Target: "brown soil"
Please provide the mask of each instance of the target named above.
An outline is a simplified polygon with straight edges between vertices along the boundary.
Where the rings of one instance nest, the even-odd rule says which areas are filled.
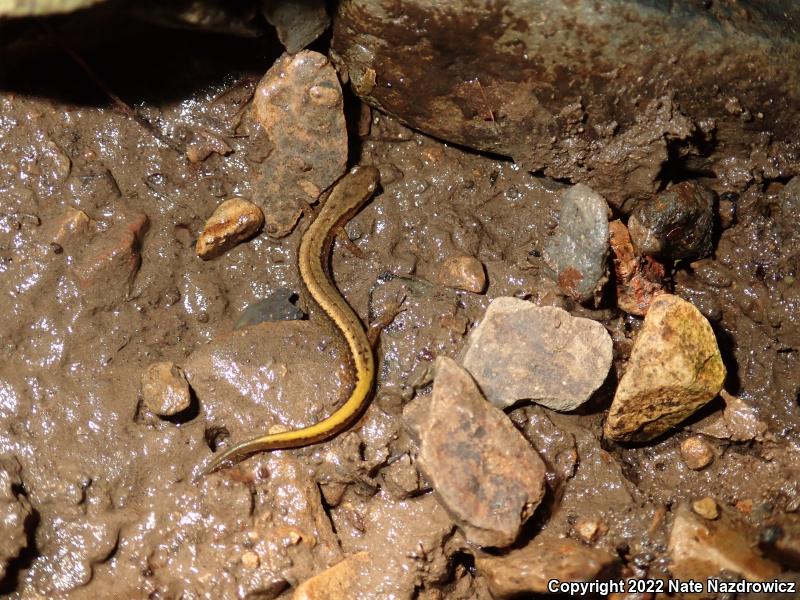
[[[507,294],[557,306],[604,323],[615,338],[617,372],[621,372],[640,319],[626,316],[609,304],[592,311],[564,298],[548,275],[540,253],[557,218],[558,183],[534,177],[511,162],[444,145],[375,114],[370,133],[352,144],[351,161],[379,166],[383,191],[346,227],[365,257],[337,245],[332,262],[338,286],[365,322],[378,317],[404,296],[403,310],[381,334],[379,380],[372,404],[356,427],[326,444],[254,457],[240,467],[192,483],[191,474],[220,441],[313,422],[333,409],[348,378],[337,341],[317,320],[271,322],[233,333],[233,325],[245,307],[281,287],[301,291],[294,257],[302,226],[280,241],[262,235],[212,261],[199,260],[192,245],[207,218],[226,196],[250,196],[257,141],[235,135],[238,114],[276,54],[266,42],[152,30],[80,50],[96,74],[90,78],[62,48],[42,50],[21,42],[0,83],[0,456],[20,475],[12,490],[32,507],[26,521],[27,548],[10,560],[1,590],[17,598],[290,598],[293,587],[349,554],[367,550],[378,564],[363,587],[382,597],[490,598],[486,586],[413,463],[413,447],[400,418],[401,409],[427,381],[436,355],[455,356],[491,298]],[[768,431],[757,441],[716,440],[717,459],[702,472],[683,468],[678,447],[692,432],[686,427],[643,447],[604,446],[599,438],[613,383],[579,414],[561,414],[528,405],[509,413],[548,464],[548,495],[525,533],[527,540],[542,530],[568,534],[579,517],[598,517],[609,529],[599,543],[635,570],[664,575],[669,520],[658,516],[680,501],[706,496],[746,511],[756,525],[778,512],[797,510],[800,496],[800,325],[800,235],[775,206],[785,180],[739,190],[736,224],[722,232],[713,258],[676,268],[675,292],[697,305],[714,325],[730,375],[726,389],[754,404]],[[141,374],[148,365],[165,359],[184,367],[197,395],[190,409],[166,420],[147,413],[140,405]],[[486,267],[489,285],[484,295],[458,291],[437,284],[439,265],[451,255],[475,255]],[[185,142],[200,130],[224,138],[233,151],[191,163]],[[138,109],[139,120],[108,99],[98,82]],[[132,43],[142,48],[134,62],[122,57]],[[731,186],[713,179],[702,182],[721,193]],[[16,555],[0,541],[0,556]]]

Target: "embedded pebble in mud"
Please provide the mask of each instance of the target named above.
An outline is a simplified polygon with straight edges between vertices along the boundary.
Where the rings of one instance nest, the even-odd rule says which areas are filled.
[[[782,513],[763,527],[759,535],[759,547],[765,555],[792,570],[800,571],[800,517],[796,514]]]
[[[305,313],[293,303],[293,299],[296,295],[293,291],[287,288],[279,288],[269,294],[267,298],[248,305],[237,320],[233,329],[241,329],[269,321],[294,320],[302,319]]]
[[[468,540],[479,545],[504,547],[514,542],[523,524],[533,513],[544,495],[545,467],[543,461],[516,429],[504,413],[486,401],[469,375],[451,359],[438,357],[432,396],[419,397],[406,406],[403,415],[419,446],[418,464],[447,509],[463,529]]]
[[[689,469],[696,470],[701,470],[711,464],[715,457],[715,453],[713,448],[710,443],[698,436],[692,436],[682,441],[680,447],[680,453],[684,462]]]
[[[14,490],[22,490],[22,481],[20,477],[20,466],[16,458],[4,458],[0,464],[0,581],[2,581],[9,563],[15,559],[28,544],[26,524],[32,513],[30,503],[24,495]]]
[[[109,230],[97,233],[94,238],[82,252],[74,267],[74,273],[87,305],[93,308],[110,308],[127,299],[130,294],[131,286],[141,264],[140,248],[142,239],[149,225],[149,218],[145,215],[140,213],[131,216],[112,226]]]
[[[262,434],[277,424],[287,429],[316,423],[332,412],[343,395],[342,391],[349,379],[340,348],[328,332],[312,321],[265,322],[217,337],[208,344],[198,346],[182,364],[187,378],[199,402],[209,432],[227,432],[230,436],[228,443],[242,441],[246,438]]]
[[[522,399],[529,399],[555,410],[568,411],[576,408],[589,399],[605,380],[612,362],[612,341],[606,329],[598,322],[588,319],[574,317],[562,309],[554,307],[538,307],[526,301],[515,298],[500,297],[492,300],[481,322],[471,333],[462,362],[490,401],[503,409]]]
[[[574,532],[585,542],[591,544],[595,542],[606,533],[608,532],[608,525],[602,520],[596,517],[580,517],[575,523],[573,527]]]
[[[543,257],[548,266],[555,272],[556,280],[562,292],[578,301],[586,301],[592,298],[600,289],[607,279],[606,260],[609,244],[608,215],[608,205],[602,196],[584,184],[576,184],[562,193],[558,224],[554,234],[545,247]]]
[[[674,577],[685,580],[692,579],[704,581],[708,578],[717,576],[724,570],[732,572],[752,581],[772,580],[781,570],[777,564],[758,555],[753,549],[755,537],[746,525],[736,520],[727,513],[723,513],[719,519],[711,521],[696,515],[685,505],[681,504],[676,510],[669,537],[668,550],[671,561],[670,571]]]
[[[523,548],[514,550],[503,556],[480,556],[476,558],[475,565],[477,569],[488,581],[490,590],[497,598],[507,598],[526,593],[549,594],[548,582],[554,579],[562,581],[588,581],[596,578],[614,562],[614,558],[605,551],[588,547],[569,538],[559,538],[546,534],[542,534]]]
[[[666,257],[674,259],[693,258],[701,258],[709,255],[712,250],[714,196],[712,192],[696,182],[684,181],[675,185],[652,200],[638,204],[629,218],[628,225],[633,243],[640,254]]]
[[[756,440],[761,440],[768,426],[758,418],[758,413],[753,405],[741,398],[733,396],[723,390],[720,394],[725,401],[725,407],[723,411],[723,419],[731,440],[738,442]]]
[[[262,208],[266,218],[266,233],[273,237],[282,237],[291,231],[304,207],[317,200],[321,192],[331,186],[345,171],[348,148],[342,93],[336,72],[325,56],[316,52],[304,50],[294,55],[284,55],[276,61],[258,84],[253,101],[253,113],[256,121],[272,143],[273,149],[256,168],[257,173],[253,182],[253,198]]]
[[[484,266],[479,260],[471,256],[453,256],[447,258],[439,265],[438,276],[437,278],[439,283],[448,287],[476,293],[482,293],[486,287],[486,275]]]
[[[160,416],[172,416],[190,407],[191,399],[189,385],[182,370],[171,362],[165,361],[149,365],[142,376],[142,393],[144,406],[154,413]]]
[[[248,239],[257,233],[264,223],[264,215],[259,207],[241,198],[230,198],[219,205],[205,224],[204,228],[197,241],[196,248],[197,255],[205,261],[219,256],[240,243]]]
[[[651,257],[637,257],[627,227],[619,220],[615,220],[609,223],[610,243],[616,283],[616,301],[619,308],[627,313],[639,316],[645,315],[655,295],[664,292],[663,282],[667,276],[663,265]]]
[[[658,296],[652,303],[633,347],[626,371],[619,383],[604,428],[605,437],[618,441],[647,441],[664,433],[682,421],[715,397],[721,390],[726,373],[713,331],[709,323],[692,304],[676,296],[665,294]]]
[[[340,562],[305,581],[295,589],[292,600],[349,600],[357,596],[352,589],[358,586],[358,582],[362,577],[362,572],[370,562],[370,552],[363,551],[346,557]]]
[[[712,497],[705,497],[703,498],[692,502],[692,510],[698,515],[708,520],[716,520],[719,516],[719,507]]]
[[[72,243],[77,243],[88,235],[90,227],[92,223],[88,216],[82,211],[68,206],[66,212],[60,220],[57,233],[53,241],[61,246],[67,246],[68,251]]]

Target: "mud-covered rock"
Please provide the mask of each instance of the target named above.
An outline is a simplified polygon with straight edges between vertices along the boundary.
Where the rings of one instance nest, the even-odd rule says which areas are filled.
[[[370,554],[364,551],[346,557],[340,562],[305,581],[296,588],[292,596],[293,600],[348,600],[354,597],[352,588],[358,586],[358,582],[361,577],[361,570],[370,562]]]
[[[264,216],[260,208],[254,204],[241,198],[230,198],[218,206],[206,222],[196,244],[196,253],[202,259],[207,260],[220,256],[228,250],[255,235],[264,223]]]
[[[708,466],[715,459],[715,453],[712,445],[700,436],[692,436],[682,441],[680,447],[680,453],[684,462],[689,469],[696,470],[701,470]]]
[[[280,321],[263,323],[232,332],[196,349],[183,365],[188,380],[200,404],[209,436],[217,443],[230,434],[229,444],[265,433],[272,425],[290,429],[316,423],[332,412],[344,393],[344,382],[348,380],[346,363],[342,364],[341,350],[328,333],[312,321]]]
[[[359,502],[343,503],[332,516],[344,550],[352,557],[367,553],[368,558],[351,562],[355,577],[346,582],[339,580],[347,594],[342,598],[396,598],[400,600],[414,600],[420,597],[420,589],[437,588],[439,583],[447,579],[451,568],[451,556],[463,542],[463,538],[454,539],[455,526],[452,519],[434,496],[430,494],[404,500],[396,500],[386,493],[377,493],[361,507]],[[355,531],[348,525],[351,518],[357,526]]]
[[[148,366],[142,377],[142,398],[144,406],[155,414],[162,416],[172,416],[190,407],[191,399],[189,385],[181,368],[169,361],[162,361]]]
[[[752,581],[772,580],[780,571],[780,567],[775,563],[764,558],[754,551],[755,535],[742,523],[726,513],[716,520],[708,520],[693,513],[687,506],[683,504],[677,507],[669,537],[668,550],[670,557],[670,571],[674,577],[685,580],[692,579],[705,581],[707,578],[719,576],[722,570],[734,573]]]
[[[730,439],[737,442],[750,441],[756,439],[762,439],[763,434],[767,431],[767,424],[759,418],[758,412],[753,404],[743,398],[734,396],[723,390],[720,394],[726,403],[722,414],[725,427],[729,433]]]
[[[575,300],[584,301],[591,299],[600,289],[607,279],[606,260],[609,245],[608,212],[608,205],[602,197],[586,185],[578,184],[564,191],[561,197],[559,221],[553,236],[548,242],[544,251],[544,260],[554,272],[560,289]]]
[[[141,243],[149,225],[149,218],[142,213],[123,217],[106,231],[97,232],[87,246],[83,248],[72,269],[86,305],[92,308],[110,308],[128,298],[134,280],[141,264]]]
[[[669,294],[661,294],[653,301],[632,350],[628,366],[617,388],[604,428],[605,436],[618,441],[647,441],[664,433],[711,400],[721,391],[726,372],[713,331],[709,323],[691,303]]]
[[[487,578],[492,593],[499,598],[509,598],[526,593],[549,594],[548,582],[555,579],[567,582],[576,582],[597,579],[602,572],[614,562],[613,556],[603,550],[591,548],[568,538],[560,538],[550,535],[542,535],[522,548],[514,550],[503,556],[481,556],[476,559],[476,569]]]
[[[451,359],[441,357],[437,359],[433,393],[430,397],[420,397],[408,404],[403,415],[419,445],[418,464],[448,511],[457,521],[471,542],[485,546],[507,546],[514,542],[523,524],[533,513],[544,495],[545,466],[541,459],[503,413],[485,400],[470,376]]]
[[[564,310],[554,307],[538,307],[526,301],[514,298],[501,297],[493,300],[480,324],[472,331],[462,362],[490,401],[501,408],[509,406],[522,399],[529,399],[555,410],[573,410],[589,399],[605,380],[612,361],[612,341],[604,327],[595,321],[573,317]]]
[[[509,155],[526,167],[551,177],[589,184],[616,206],[654,194],[671,149],[680,146],[681,156],[713,152],[708,161],[721,178],[726,178],[725,160],[734,154],[741,164],[736,169],[749,177],[798,174],[798,129],[800,41],[794,28],[800,9],[792,0],[764,3],[673,3],[662,1],[579,0],[572,2],[514,0],[500,4],[415,0],[397,6],[376,0],[347,0],[339,3],[334,21],[333,57],[347,73],[357,94],[368,103],[431,135],[483,150]],[[725,109],[732,96],[743,109],[736,115]]]
[[[285,55],[278,59],[258,84],[253,101],[253,114],[262,132],[272,143],[273,149],[258,167],[253,186],[253,199],[263,210],[266,220],[265,232],[272,237],[282,237],[291,231],[305,206],[313,202],[344,173],[347,159],[347,134],[344,117],[342,91],[334,68],[323,55],[313,51],[303,50],[294,55]]]
[[[713,218],[714,214],[714,195],[710,190],[693,181],[684,181],[661,193],[652,200],[640,202],[631,214],[628,223],[631,238],[638,252],[645,255],[658,256],[674,259],[701,258],[709,255],[712,250]]]

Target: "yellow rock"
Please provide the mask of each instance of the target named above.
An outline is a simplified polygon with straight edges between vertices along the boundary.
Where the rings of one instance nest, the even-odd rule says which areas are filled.
[[[712,328],[703,315],[690,303],[674,295],[663,294],[656,297],[646,315],[642,329],[634,344],[627,370],[619,383],[604,429],[605,436],[616,441],[647,441],[664,433],[688,417],[716,396],[721,390],[726,372]]]

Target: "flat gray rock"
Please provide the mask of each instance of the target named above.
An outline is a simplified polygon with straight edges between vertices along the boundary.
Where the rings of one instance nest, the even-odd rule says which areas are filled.
[[[501,297],[492,301],[483,320],[471,334],[462,362],[490,401],[502,409],[524,399],[530,399],[551,409],[563,411],[573,410],[589,399],[605,380],[612,362],[612,340],[603,325],[589,319],[574,317],[562,309],[554,307],[538,307],[526,301],[515,298]]]

